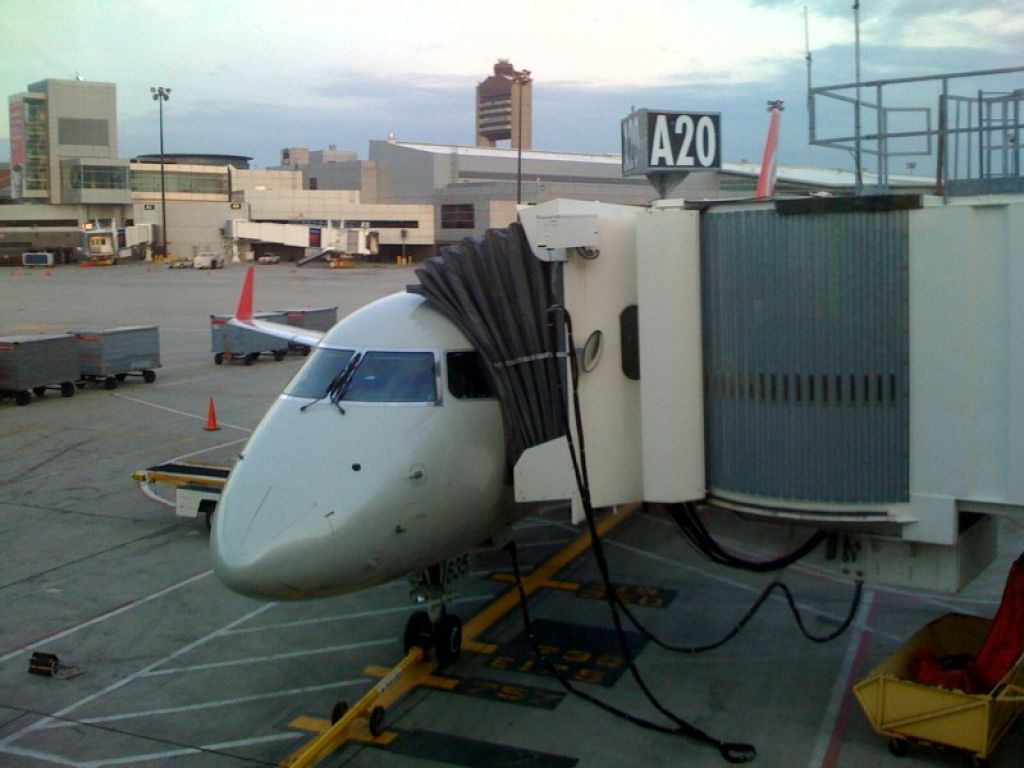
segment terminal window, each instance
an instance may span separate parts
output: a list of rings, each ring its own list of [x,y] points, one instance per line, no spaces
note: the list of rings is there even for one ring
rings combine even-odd
[[[128,169],[120,166],[74,166],[65,169],[68,185],[73,189],[113,189],[124,190],[128,189]]]
[[[100,119],[66,118],[58,118],[58,140],[60,145],[98,146],[109,147],[109,134],[108,121]]]
[[[441,229],[471,229],[475,228],[475,212],[473,204],[449,204],[441,206]]]

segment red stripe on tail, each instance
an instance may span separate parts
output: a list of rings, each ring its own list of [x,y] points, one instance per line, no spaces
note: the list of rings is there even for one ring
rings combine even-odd
[[[251,321],[253,318],[253,289],[254,267],[250,265],[247,270],[244,280],[235,315],[235,319],[242,321]]]
[[[758,180],[755,195],[758,199],[769,197],[773,194],[776,180],[776,151],[778,136],[780,113],[783,107],[781,101],[769,102],[770,121]]]

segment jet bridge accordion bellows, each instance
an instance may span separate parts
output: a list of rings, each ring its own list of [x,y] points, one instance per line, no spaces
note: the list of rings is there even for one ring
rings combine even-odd
[[[817,503],[895,503],[909,499],[908,211],[791,214],[762,210],[713,210],[703,217],[701,265],[708,487],[713,493]]]

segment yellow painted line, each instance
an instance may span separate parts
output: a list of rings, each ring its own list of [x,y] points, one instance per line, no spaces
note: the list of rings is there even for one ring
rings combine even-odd
[[[581,585],[577,582],[553,580],[546,580],[542,585],[543,587],[553,589],[565,591],[578,591]],[[515,579],[513,574],[505,573],[492,573],[489,578],[493,581],[497,581],[509,583],[514,583]]]
[[[589,531],[584,533],[547,561],[523,578],[523,590],[527,596],[544,587],[544,583],[551,580],[556,573],[591,546]],[[463,627],[463,645],[465,649],[467,640],[474,641],[499,619],[519,603],[519,591],[514,587],[492,603]],[[602,537],[626,519],[638,506],[630,505],[619,508],[596,523],[598,532]]]
[[[294,727],[318,733],[317,737],[284,760],[280,765],[289,768],[308,768],[315,765],[349,741],[355,740],[380,744],[382,738],[395,736],[386,732],[375,738],[369,733],[367,718],[375,707],[388,707],[419,685],[450,690],[458,686],[458,679],[432,675],[438,666],[437,661],[427,657],[419,647],[412,649],[400,663],[391,669],[375,666],[366,667],[365,674],[380,675],[381,679],[332,726],[325,720],[307,717],[297,718],[289,723]],[[484,653],[495,653],[497,646],[476,641],[477,637],[519,604],[519,590],[514,586],[463,626],[462,649]],[[524,578],[522,584],[524,593],[528,596],[551,583],[564,585],[572,582],[559,582],[551,577],[590,547],[590,535],[588,530]],[[602,537],[630,516],[638,505],[629,505],[617,509],[597,523],[598,534]]]
[[[374,707],[387,705],[410,689],[404,685],[403,680],[409,672],[419,666],[424,671],[409,676],[413,678],[426,676],[433,672],[437,665],[436,661],[426,660],[423,650],[417,647],[411,650],[404,659],[373,687],[333,725],[280,764],[292,768],[307,768],[318,763],[352,738],[350,731],[358,719],[361,726],[366,727],[366,719]]]
[[[421,686],[444,690],[452,690],[457,687],[459,681],[455,678],[434,676],[428,673],[426,674],[418,675],[419,670],[413,670],[409,675],[417,678],[413,684],[406,686],[406,690],[410,689],[417,686]],[[390,668],[374,665],[370,665],[364,668],[364,674],[374,677],[382,678],[391,672]]]
[[[465,650],[480,654],[489,655],[495,653],[498,649],[499,645],[488,643],[484,643],[474,640],[467,640],[463,638],[462,648]]]

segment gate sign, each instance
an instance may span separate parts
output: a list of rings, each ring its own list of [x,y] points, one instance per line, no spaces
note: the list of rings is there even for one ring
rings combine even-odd
[[[654,111],[640,108],[621,121],[623,175],[648,175],[661,172],[687,172],[719,169],[721,165],[720,113]]]

